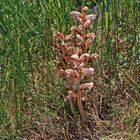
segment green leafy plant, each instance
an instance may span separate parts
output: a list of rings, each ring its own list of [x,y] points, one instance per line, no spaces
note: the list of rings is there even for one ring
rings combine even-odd
[[[94,72],[94,68],[90,67],[90,63],[97,58],[98,55],[94,53],[93,55],[90,51],[93,41],[95,37],[95,34],[90,32],[89,30],[92,26],[92,23],[96,16],[93,14],[87,15],[88,7],[83,7],[81,13],[77,11],[73,11],[69,14],[77,21],[78,21],[78,25],[72,26],[71,29],[71,33],[68,35],[63,34],[65,33],[56,32],[54,36],[55,38],[54,46],[53,47],[56,54],[56,66],[59,70],[59,73],[65,77],[67,81],[68,95],[68,96],[64,99],[69,100],[71,107],[72,111],[74,111],[73,102],[77,102],[77,104],[80,114],[84,123],[85,119],[86,121],[86,114],[83,108],[82,100],[84,99],[85,93],[93,88],[93,84],[92,80]]]

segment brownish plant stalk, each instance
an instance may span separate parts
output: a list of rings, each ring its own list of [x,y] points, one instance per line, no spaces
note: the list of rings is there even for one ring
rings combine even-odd
[[[70,101],[71,107],[73,111],[73,109],[72,102],[76,101],[82,118],[83,122],[86,121],[86,116],[85,112],[83,108],[82,100],[85,95],[85,93],[93,88],[93,84],[92,79],[94,73],[94,69],[90,66],[90,62],[91,62],[96,59],[98,55],[97,54],[93,54],[89,51],[92,46],[93,41],[95,37],[95,33],[90,33],[89,29],[92,27],[92,23],[95,18],[94,14],[87,15],[87,11],[88,9],[87,7],[83,7],[81,13],[76,11],[72,11],[70,14],[74,19],[78,21],[78,25],[72,26],[71,29],[71,34],[67,35],[63,33],[58,32],[54,34],[55,40],[53,48],[56,54],[56,66],[59,70],[60,74],[61,74],[67,79],[68,96],[65,98]]]

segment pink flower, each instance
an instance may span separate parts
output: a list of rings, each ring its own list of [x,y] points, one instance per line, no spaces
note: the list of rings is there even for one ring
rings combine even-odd
[[[70,11],[70,15],[75,19],[81,22],[82,24],[82,17],[81,19],[82,15],[81,13],[76,11],[72,11],[71,13]]]
[[[83,37],[80,35],[78,34],[76,35],[78,39],[82,42],[84,42]]]
[[[93,21],[96,17],[96,15],[95,14],[92,14],[88,15],[84,18],[87,20]]]
[[[74,54],[71,56],[72,60],[79,61],[79,58],[78,54]]]
[[[83,68],[81,71],[85,76],[90,75],[92,75],[94,73],[94,69],[92,68]]]
[[[78,26],[78,31],[81,31],[79,32],[83,31],[83,26],[81,25]]]
[[[91,83],[86,83],[82,84],[79,86],[81,90],[83,90],[87,89],[91,90],[93,86],[93,82],[89,82]]]
[[[91,25],[91,21],[90,20],[86,20],[84,23],[84,27],[85,29],[90,27]]]
[[[68,34],[65,38],[65,40],[71,40],[75,37],[71,34],[69,36]]]
[[[85,67],[85,64],[84,63],[80,63],[77,67],[77,69],[81,69]]]
[[[68,70],[65,70],[66,75],[67,73],[67,77],[77,77],[78,75],[77,71],[72,69],[67,69]]]
[[[80,58],[81,61],[85,61],[84,60],[89,58],[90,56],[90,54],[86,53],[85,53],[81,55]]]
[[[88,49],[91,47],[92,47],[92,39],[90,38],[88,40],[87,38],[85,45],[87,50]]]
[[[70,30],[73,32],[75,32],[76,29],[77,31],[77,27],[76,26],[72,26]]]
[[[72,11],[71,13],[70,11],[70,15],[74,18],[81,17],[81,13],[76,11]]]

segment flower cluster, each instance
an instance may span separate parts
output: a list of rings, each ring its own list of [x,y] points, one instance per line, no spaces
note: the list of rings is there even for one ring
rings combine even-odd
[[[83,119],[85,118],[82,102],[81,103],[82,98],[87,90],[91,90],[93,87],[92,77],[94,73],[94,69],[90,66],[90,62],[97,59],[98,55],[97,54],[93,54],[89,51],[92,46],[93,40],[95,39],[95,35],[94,33],[90,33],[88,29],[92,28],[92,22],[95,18],[94,14],[87,15],[87,11],[88,9],[87,7],[83,7],[81,13],[76,11],[72,11],[70,14],[74,19],[78,21],[79,24],[71,27],[71,34],[67,35],[63,33],[57,32],[54,36],[56,41],[55,42],[53,48],[56,54],[57,58],[57,66],[59,69],[61,74],[65,76],[67,80],[68,91],[68,95],[66,98],[70,100],[70,99],[74,99],[76,101],[79,108],[80,113]],[[89,82],[84,82],[87,81]]]

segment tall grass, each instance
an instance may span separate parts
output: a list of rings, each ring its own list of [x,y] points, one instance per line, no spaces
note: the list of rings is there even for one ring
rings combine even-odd
[[[61,107],[65,110],[63,101],[64,83],[58,80],[57,75],[54,75],[53,59],[52,44],[53,40],[52,36],[54,31],[69,32],[69,27],[71,27],[73,21],[71,19],[69,15],[70,11],[80,9],[79,6],[87,5],[91,8],[90,12],[92,12],[92,5],[95,5],[95,1],[82,1],[78,4],[78,0],[42,0],[38,1],[32,0],[1,0],[0,3],[0,139],[16,139],[19,135],[24,137],[22,130],[30,126],[35,121],[40,121],[49,115],[54,115],[55,110],[51,111],[49,105],[53,106],[55,108]],[[138,92],[139,87],[138,82],[139,60],[140,46],[139,42],[140,36],[140,16],[139,12],[140,4],[138,0],[104,0],[97,3],[100,12],[97,17],[94,23],[93,29],[97,36],[93,48],[93,52],[97,52],[99,54],[100,58],[97,64],[97,70],[100,77],[99,91],[106,96],[115,90],[120,87],[120,82],[125,81],[125,84],[128,85],[133,93],[132,97],[134,102],[137,102],[139,97]],[[104,87],[104,82],[108,82],[109,88]],[[110,73],[108,74],[103,73],[106,69]],[[129,88],[126,89],[128,93]]]

